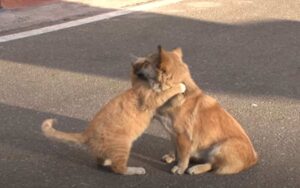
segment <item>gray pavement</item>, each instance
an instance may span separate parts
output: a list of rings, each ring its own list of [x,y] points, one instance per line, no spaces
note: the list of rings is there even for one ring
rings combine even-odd
[[[151,187],[300,187],[300,166],[299,146],[300,126],[300,22],[299,2],[291,0],[283,2],[269,0],[261,1],[201,1],[191,0],[159,8],[150,12],[140,12],[60,31],[0,44],[0,187]],[[223,106],[236,117],[249,134],[260,157],[259,165],[237,175],[227,176],[217,176],[211,173],[199,176],[176,176],[169,173],[171,166],[161,163],[159,158],[171,148],[167,135],[155,120],[150,127],[134,146],[130,164],[145,167],[148,173],[144,176],[126,177],[113,174],[107,170],[97,167],[91,156],[83,149],[47,140],[40,134],[40,124],[46,118],[53,117],[59,120],[58,128],[67,131],[79,131],[84,129],[89,119],[113,96],[129,87],[130,54],[143,55],[156,49],[158,43],[169,49],[178,46],[183,48],[185,61],[189,64],[194,80],[207,92],[218,99]]]
[[[89,16],[97,15],[103,13],[112,11],[116,9],[124,8],[148,2],[149,0],[108,0],[66,0],[68,1],[60,0],[55,1],[51,1],[37,5],[32,6],[24,8],[14,9],[0,9],[0,35],[11,34],[20,31],[26,31],[32,29],[73,20],[75,20]],[[17,2],[29,2],[25,0],[26,1],[14,1]]]

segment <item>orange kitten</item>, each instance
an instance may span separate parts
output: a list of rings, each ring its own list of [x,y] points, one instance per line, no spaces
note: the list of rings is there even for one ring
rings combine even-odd
[[[96,157],[98,162],[105,166],[111,166],[113,172],[126,175],[145,174],[145,169],[141,167],[127,167],[127,163],[133,142],[141,135],[148,126],[157,108],[166,102],[170,98],[177,94],[185,92],[185,86],[182,84],[175,85],[169,89],[162,92],[156,92],[152,90],[147,81],[139,72],[142,67],[146,68],[138,61],[133,64],[132,79],[131,78],[132,88],[122,93],[111,100],[99,111],[84,132],[80,133],[68,133],[57,130],[52,127],[54,120],[52,119],[45,120],[42,125],[42,130],[45,136],[66,142],[70,142],[87,145],[91,152]]]
[[[177,174],[183,174],[186,170],[190,174],[199,174],[207,172],[211,170],[215,170],[217,174],[232,174],[237,173],[254,165],[257,161],[257,155],[249,138],[239,123],[225,110],[221,106],[215,99],[205,94],[196,84],[191,77],[188,67],[182,60],[182,52],[180,48],[170,51],[159,48],[158,58],[151,62],[151,67],[157,71],[150,71],[157,73],[156,78],[161,85],[162,90],[179,83],[184,83],[187,88],[186,93],[175,96],[160,108],[158,110],[157,116],[171,134],[175,145],[178,163],[172,169],[172,173]],[[175,154],[168,154],[163,157],[164,162],[170,163],[176,160]],[[188,168],[190,159],[205,162],[200,164]],[[149,72],[149,69],[143,69],[142,72]]]

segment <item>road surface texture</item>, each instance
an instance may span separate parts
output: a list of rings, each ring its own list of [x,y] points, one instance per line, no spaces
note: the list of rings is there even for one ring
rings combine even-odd
[[[188,0],[155,9],[150,12],[139,12],[63,30],[4,43],[0,43],[0,188],[41,188],[136,187],[220,187],[224,188],[229,187],[300,187],[300,143],[300,20],[299,1],[291,0],[282,1],[266,0],[217,0],[205,1]],[[146,168],[147,174],[143,176],[124,176],[116,175],[105,169],[97,168],[96,163],[85,149],[67,145],[46,139],[41,133],[40,128],[41,122],[46,118],[57,118],[59,122],[58,129],[69,131],[80,131],[84,129],[91,118],[112,97],[130,87],[129,76],[131,58],[130,54],[141,56],[154,51],[159,43],[167,49],[179,46],[183,48],[184,60],[188,63],[195,81],[209,94],[217,98],[224,107],[237,118],[249,134],[260,157],[258,165],[240,174],[227,176],[218,176],[211,173],[195,176],[170,174],[171,165],[164,164],[159,160],[171,147],[167,133],[163,131],[158,122],[154,121],[144,135],[135,143],[129,165],[142,166]]]

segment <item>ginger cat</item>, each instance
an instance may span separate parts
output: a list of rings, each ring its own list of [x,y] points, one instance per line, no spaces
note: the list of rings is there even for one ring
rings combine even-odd
[[[133,65],[131,80],[133,87],[117,96],[107,103],[96,115],[84,132],[80,133],[68,133],[57,130],[52,127],[55,122],[53,119],[48,119],[43,122],[41,127],[45,136],[61,141],[87,145],[91,152],[97,159],[98,163],[105,166],[111,166],[112,171],[119,174],[128,175],[139,175],[147,173],[143,167],[128,167],[127,163],[133,142],[141,135],[148,126],[155,113],[156,109],[165,103],[170,98],[177,94],[185,92],[185,86],[182,84],[178,84],[162,92],[154,92],[143,75],[139,73],[141,68],[146,68],[144,64],[141,64],[140,60],[137,60]]]
[[[187,169],[187,173],[194,175],[204,173],[213,170],[218,174],[232,174],[237,173],[254,165],[257,161],[257,155],[249,138],[239,123],[226,111],[225,111],[215,99],[205,94],[195,83],[191,77],[188,67],[182,60],[182,50],[178,48],[171,51],[167,51],[159,47],[158,58],[153,59],[151,68],[155,70],[150,72],[156,72],[156,79],[160,84],[161,89],[164,90],[179,83],[184,83],[187,88],[186,93],[177,95],[169,100],[167,103],[157,110],[156,116],[171,134],[173,142],[176,146],[176,158],[174,153],[164,155],[162,159],[168,163],[175,161],[177,157],[178,163],[170,170],[175,174],[183,174]],[[200,164],[188,168],[190,160],[205,162]],[[146,76],[149,71],[149,68],[141,70]]]

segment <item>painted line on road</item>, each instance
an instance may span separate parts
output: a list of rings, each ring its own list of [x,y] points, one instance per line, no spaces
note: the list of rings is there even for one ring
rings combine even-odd
[[[156,1],[140,5],[129,7],[127,8],[114,11],[93,16],[76,20],[63,23],[55,25],[44,27],[27,31],[1,36],[0,37],[0,43],[11,41],[28,37],[39,35],[46,33],[52,32],[65,29],[82,25],[107,19],[120,16],[129,14],[133,12],[144,11],[176,3],[181,1],[183,0],[159,0],[161,1]]]

